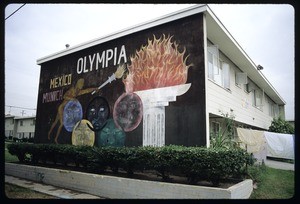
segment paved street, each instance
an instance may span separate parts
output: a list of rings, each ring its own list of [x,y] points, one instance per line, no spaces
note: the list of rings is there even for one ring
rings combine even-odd
[[[272,168],[286,170],[290,170],[294,171],[295,169],[295,168],[294,164],[283,162],[281,162],[273,160],[267,159],[265,163],[265,165]]]

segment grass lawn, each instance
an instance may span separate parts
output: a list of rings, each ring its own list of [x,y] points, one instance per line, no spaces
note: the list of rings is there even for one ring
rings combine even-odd
[[[17,157],[13,155],[10,154],[7,149],[7,145],[10,143],[6,142],[5,143],[5,162],[15,162],[19,161]]]
[[[288,170],[284,170],[276,169],[268,167],[264,167],[261,171],[259,177],[257,185],[257,189],[254,189],[250,197],[250,199],[289,199],[293,197],[294,195],[295,184],[294,175],[294,171]]]

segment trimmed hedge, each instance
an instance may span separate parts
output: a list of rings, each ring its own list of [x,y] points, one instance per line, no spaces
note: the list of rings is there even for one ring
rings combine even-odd
[[[216,187],[221,180],[232,178],[241,178],[246,175],[246,169],[247,165],[253,165],[255,159],[243,149],[231,149],[196,147],[188,147],[171,145],[160,147],[100,147],[78,146],[63,144],[59,145],[53,144],[32,144],[12,143],[7,146],[9,154],[16,155],[21,163],[37,164],[40,163],[51,163],[56,165],[73,166],[79,167],[83,171],[94,173],[102,173],[109,169],[116,173],[121,169],[127,172],[128,176],[134,174],[134,172],[148,170],[156,171],[158,176],[161,176],[164,181],[171,180],[170,175],[178,175],[185,176],[190,183],[194,184],[201,180],[211,181]]]

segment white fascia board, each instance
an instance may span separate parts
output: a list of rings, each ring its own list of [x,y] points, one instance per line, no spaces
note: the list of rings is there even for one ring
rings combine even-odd
[[[249,74],[249,76],[248,77],[261,87],[266,87],[265,91],[276,103],[281,105],[285,105],[286,103],[276,90],[263,74],[262,72],[257,70],[257,67],[250,57],[247,54],[237,42],[234,38],[213,12],[210,8],[208,5],[205,12],[205,14],[210,16],[217,25],[223,32],[223,37],[228,38],[233,45],[236,50],[237,48],[240,55],[239,60],[243,60],[247,65],[246,67],[251,70],[243,70],[244,67],[238,67]]]
[[[30,119],[34,119],[37,117],[33,116],[17,116],[13,118],[16,120],[23,120]]]
[[[191,7],[180,10],[163,16],[143,23],[118,31],[109,35],[92,40],[66,49],[47,56],[41,58],[37,60],[37,64],[40,65],[45,62],[64,56],[96,45],[115,39],[134,33],[143,30],[159,25],[179,19],[192,15],[203,12],[207,9],[207,5],[205,4],[201,4],[199,5],[191,6]]]

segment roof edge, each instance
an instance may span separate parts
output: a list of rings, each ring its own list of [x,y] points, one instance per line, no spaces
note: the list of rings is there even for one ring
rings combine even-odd
[[[207,4],[199,4],[170,13],[142,23],[115,32],[102,37],[98,38],[82,43],[66,49],[49,55],[41,58],[37,59],[37,64],[40,65],[45,62],[64,56],[96,45],[121,37],[149,28],[169,22],[182,18],[195,14],[204,12],[207,8]]]
[[[15,120],[20,119],[29,119],[36,118],[36,116],[15,116],[14,119],[17,119]]]

